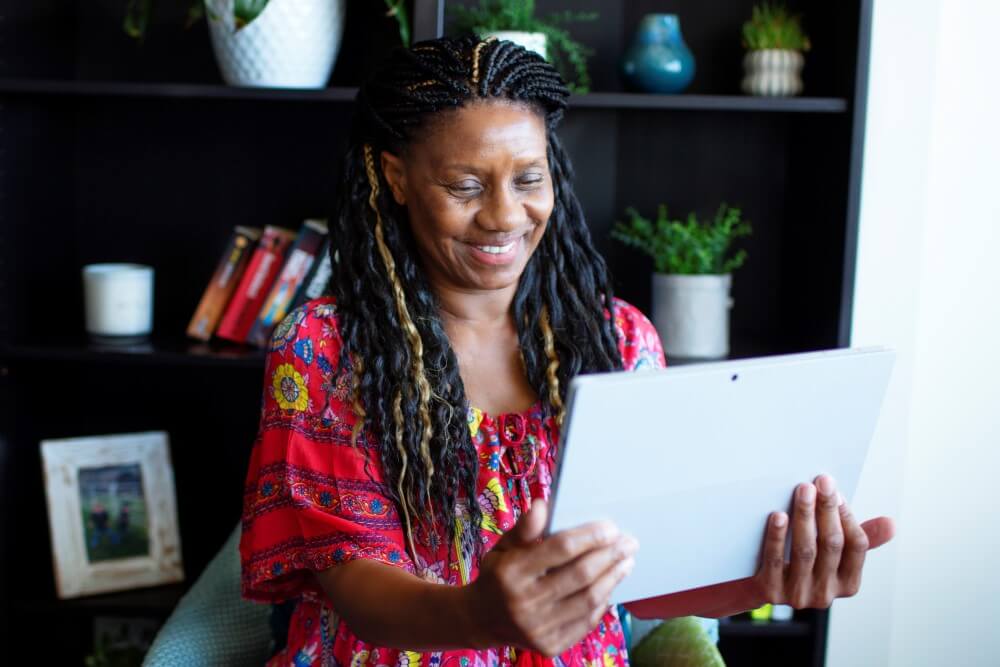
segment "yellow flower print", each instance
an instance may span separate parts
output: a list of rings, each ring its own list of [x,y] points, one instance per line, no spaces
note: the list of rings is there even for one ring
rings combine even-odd
[[[471,435],[474,439],[479,430],[480,425],[483,420],[483,413],[477,408],[471,407],[468,412],[468,422]]]
[[[353,654],[351,661],[351,667],[366,667],[369,659],[370,654],[368,650],[363,650]]]
[[[279,366],[273,374],[272,381],[273,396],[281,408],[287,410],[305,411],[308,407],[309,399],[306,384],[302,375],[296,370],[292,364],[286,363]]]

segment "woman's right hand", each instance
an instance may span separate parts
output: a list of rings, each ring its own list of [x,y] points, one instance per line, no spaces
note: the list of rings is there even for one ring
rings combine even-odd
[[[478,578],[466,590],[476,643],[486,646],[510,645],[535,651],[549,657],[558,655],[578,642],[597,625],[608,609],[610,595],[618,583],[631,572],[638,545],[634,538],[624,535],[611,522],[596,522],[541,538],[547,521],[548,507],[544,501],[537,501],[483,558]]]

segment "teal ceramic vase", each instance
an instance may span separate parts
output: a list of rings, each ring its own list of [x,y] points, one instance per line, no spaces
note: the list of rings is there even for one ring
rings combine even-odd
[[[641,21],[631,44],[625,55],[621,68],[627,85],[632,90],[654,93],[680,93],[691,83],[695,73],[695,59],[683,39],[678,18],[676,14],[647,14]]]

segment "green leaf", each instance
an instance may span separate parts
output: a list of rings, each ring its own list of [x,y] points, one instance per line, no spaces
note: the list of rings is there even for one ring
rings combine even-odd
[[[269,0],[235,0],[234,7],[234,13],[235,25],[237,30],[241,29],[257,18],[267,6]]]
[[[128,0],[125,10],[125,16],[123,24],[124,31],[131,37],[140,41],[144,39],[150,19],[152,6],[152,0]]]
[[[399,32],[402,45],[408,49],[411,44],[411,35],[410,24],[405,5],[405,0],[384,0],[387,7],[386,15],[395,18],[399,27]]]

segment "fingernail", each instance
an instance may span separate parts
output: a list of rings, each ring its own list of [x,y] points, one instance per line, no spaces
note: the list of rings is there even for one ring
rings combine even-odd
[[[839,491],[837,494],[838,506],[841,506],[845,504],[845,501],[842,495],[841,495]]]
[[[633,558],[630,557],[621,562],[621,570],[625,576],[631,573],[634,567],[635,563]]]
[[[819,492],[824,496],[829,496],[834,492],[835,486],[831,477],[827,475],[823,475],[818,478],[816,485]]]
[[[777,513],[772,517],[772,522],[775,527],[780,528],[785,526],[787,521],[787,516],[783,513]]]
[[[607,523],[602,523],[599,529],[599,537],[601,541],[606,543],[611,542],[618,536],[619,532],[617,528],[614,524],[605,522]]]
[[[810,502],[814,501],[816,492],[816,488],[811,484],[806,484],[800,488],[799,495],[799,499],[804,502]]]

